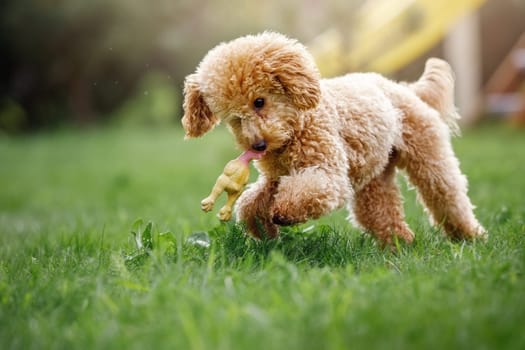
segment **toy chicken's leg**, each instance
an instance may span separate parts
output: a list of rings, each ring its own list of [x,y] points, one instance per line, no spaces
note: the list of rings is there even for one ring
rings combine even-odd
[[[222,221],[228,221],[231,219],[232,213],[232,208],[236,200],[238,199],[242,192],[242,187],[239,191],[233,192],[228,192],[227,202],[224,205],[220,210],[218,214],[219,219]]]
[[[232,214],[232,208],[234,203],[239,197],[249,179],[249,162],[253,159],[259,159],[263,156],[264,152],[245,151],[241,156],[227,163],[222,173],[218,178],[209,196],[201,201],[201,209],[206,212],[211,211],[217,198],[220,196],[222,192],[227,192],[228,196],[226,204],[221,209],[218,216],[221,221],[230,221]]]
[[[201,201],[201,209],[206,212],[211,211],[213,208],[215,201],[224,190],[224,187],[221,181],[218,179],[211,192],[210,195]]]

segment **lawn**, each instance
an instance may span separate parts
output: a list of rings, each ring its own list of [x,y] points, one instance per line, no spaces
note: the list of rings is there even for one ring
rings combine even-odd
[[[467,132],[454,142],[463,170],[470,179],[470,195],[477,208],[477,216],[490,232],[489,242],[451,242],[428,223],[421,208],[416,203],[414,191],[405,185],[407,220],[417,234],[413,246],[401,246],[398,253],[381,250],[372,239],[346,223],[344,210],[318,221],[286,230],[279,240],[256,242],[244,236],[242,228],[231,224],[221,225],[213,214],[200,212],[199,201],[206,196],[226,161],[240,153],[222,127],[201,140],[183,141],[180,129],[62,131],[14,138],[0,137],[0,349],[380,349],[525,349],[525,134],[518,130],[491,125]],[[143,234],[145,247],[138,249],[131,231]],[[151,222],[151,240],[146,236]]]

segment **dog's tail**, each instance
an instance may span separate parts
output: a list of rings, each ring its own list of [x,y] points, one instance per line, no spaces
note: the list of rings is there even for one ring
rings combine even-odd
[[[426,63],[424,72],[418,81],[410,84],[410,88],[416,93],[416,95],[433,108],[440,112],[442,118],[449,128],[453,135],[458,135],[460,131],[458,124],[460,117],[454,103],[454,74],[450,66],[446,61],[436,58],[429,58]]]

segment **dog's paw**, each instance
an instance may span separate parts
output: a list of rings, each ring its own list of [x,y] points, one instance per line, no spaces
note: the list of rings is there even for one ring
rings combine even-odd
[[[294,225],[299,224],[306,221],[308,219],[304,218],[296,218],[286,215],[284,215],[280,213],[275,213],[270,217],[272,218],[272,222],[276,225],[283,226],[290,226]]]
[[[475,228],[471,230],[467,233],[464,233],[461,237],[462,239],[467,240],[473,240],[473,241],[477,240],[485,242],[488,241],[489,235],[488,231],[482,226],[478,224]]]
[[[288,205],[283,205],[275,206],[270,210],[270,214],[271,222],[276,225],[283,226],[289,226],[305,222],[308,220],[307,212],[301,208],[302,209],[297,208],[291,203],[286,204]]]
[[[272,222],[277,225],[282,226],[288,226],[293,225],[297,223],[298,222],[290,218],[277,213],[272,216]]]
[[[265,238],[274,239],[279,237],[279,226],[275,224],[268,220],[263,219],[259,217],[251,217],[244,221],[246,225],[247,230],[246,231],[248,235],[257,240],[261,240]]]

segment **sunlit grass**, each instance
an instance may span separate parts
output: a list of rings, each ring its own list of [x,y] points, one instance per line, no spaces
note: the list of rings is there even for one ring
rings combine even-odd
[[[198,202],[205,197],[226,161],[238,155],[230,138],[222,128],[202,139],[183,142],[181,130],[95,130],[87,132],[66,132],[0,140],[0,348],[131,348],[219,349],[468,348],[524,348],[525,296],[524,266],[525,200],[525,138],[522,132],[501,127],[487,127],[468,132],[454,143],[464,171],[470,179],[470,193],[479,218],[491,234],[489,242],[452,243],[431,227],[415,199],[415,192],[405,188],[407,219],[417,236],[413,246],[402,246],[397,254],[381,250],[372,239],[348,225],[344,210],[324,219],[286,230],[280,240],[256,242],[246,237],[241,226],[220,224],[214,214],[201,213]],[[137,218],[144,218],[140,231],[151,220],[152,247],[143,258],[130,265],[129,258],[137,250],[132,231],[137,231]],[[207,241],[200,245],[190,238],[197,233]]]

